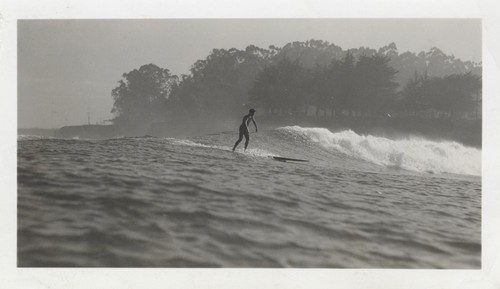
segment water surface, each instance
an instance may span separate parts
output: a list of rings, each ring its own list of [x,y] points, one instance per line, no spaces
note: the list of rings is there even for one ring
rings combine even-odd
[[[369,135],[363,136],[350,131],[333,132],[320,128],[286,127],[251,135],[250,150],[233,153],[229,150],[238,136],[234,133],[223,133],[186,139],[142,137],[101,140],[51,139],[22,136],[18,137],[18,267],[310,267],[335,268],[481,268],[481,207],[480,150],[449,142],[437,142],[412,138],[393,140]],[[277,162],[269,156],[279,156],[308,159],[307,163]]]

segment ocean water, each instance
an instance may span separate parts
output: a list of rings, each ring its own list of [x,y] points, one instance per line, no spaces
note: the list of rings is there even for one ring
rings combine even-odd
[[[295,126],[278,128],[251,134],[249,150],[242,152],[243,142],[234,154],[231,150],[238,132],[222,133],[183,139],[146,137],[99,140],[65,139],[51,139],[28,136],[18,136],[18,267],[273,267],[357,268],[481,268],[481,150],[452,142],[438,142],[416,138],[389,139],[370,135],[359,135],[350,130],[333,132],[323,128],[307,128]],[[310,160],[304,163],[275,161],[270,156],[280,156]]]

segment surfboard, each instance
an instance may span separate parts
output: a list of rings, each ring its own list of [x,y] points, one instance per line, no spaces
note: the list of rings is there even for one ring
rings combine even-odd
[[[303,162],[308,162],[308,160],[298,159],[289,158],[273,156],[272,158],[275,160],[284,162],[288,161]]]

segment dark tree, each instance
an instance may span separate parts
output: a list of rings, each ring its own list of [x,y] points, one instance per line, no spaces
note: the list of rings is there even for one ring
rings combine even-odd
[[[477,108],[475,106],[476,102],[475,97],[480,93],[482,85],[481,82],[481,78],[469,72],[464,74],[455,74],[449,75],[441,79],[442,84],[441,85],[442,92],[438,96],[440,105],[439,108],[444,111],[448,111],[450,113],[450,117],[455,118],[463,117],[465,113],[472,112]]]
[[[338,108],[341,110],[345,109],[349,111],[352,116],[357,105],[356,104],[355,88],[357,84],[355,77],[355,60],[353,55],[348,50],[344,58],[340,61],[338,75],[338,80],[339,84],[338,88],[339,92],[337,100]]]
[[[263,70],[257,77],[255,81],[253,86],[249,89],[249,99],[252,104],[257,107],[264,109],[267,114],[272,114],[279,110],[280,107],[281,89],[278,85],[279,81],[279,69],[275,66],[266,66]]]
[[[405,110],[409,112],[417,113],[432,110],[439,112],[443,112],[453,118],[458,118],[462,117],[467,113],[477,112],[477,104],[480,98],[481,92],[481,77],[480,77],[469,72],[464,74],[454,74],[443,77],[434,77],[430,78],[426,75],[422,76],[415,75],[415,77],[407,83],[403,92],[404,99],[403,99]]]
[[[353,107],[364,113],[365,115],[382,114],[389,104],[394,98],[396,89],[399,85],[394,80],[397,71],[388,65],[390,58],[386,56],[375,54],[376,55],[368,56],[362,55],[356,64],[355,75],[355,79],[356,85],[353,87],[354,93]]]
[[[144,65],[139,68],[123,74],[123,79],[118,82],[118,86],[112,90],[112,94],[114,101],[112,112],[115,116],[113,120],[115,124],[134,127],[149,124],[156,121],[160,121],[164,120],[167,100],[170,94],[172,86],[177,81],[177,77],[170,74],[169,69],[163,69],[153,64]]]
[[[427,74],[421,76],[415,71],[413,78],[408,81],[404,88],[402,93],[403,97],[398,108],[403,111],[408,113],[415,114],[425,111],[431,108],[430,98],[426,90],[428,90],[429,79]]]
[[[341,108],[339,103],[336,101],[340,98],[339,89],[339,78],[338,80],[340,62],[334,59],[329,66],[317,66],[311,73],[311,79],[312,103],[310,103],[316,107],[316,115],[318,115],[319,111],[323,111],[326,117],[327,110],[331,110],[331,114],[333,117],[335,108]]]
[[[262,49],[254,46],[248,46],[245,50],[231,49],[227,50],[223,49],[214,49],[206,59],[197,61],[192,67],[190,76],[184,76],[174,94],[178,104],[182,106],[182,111],[196,115],[203,115],[211,117],[221,117],[239,115],[248,102],[248,92],[254,81],[258,73],[260,73],[265,65],[276,52],[276,48],[269,50]]]
[[[291,114],[297,114],[304,110],[307,103],[307,98],[309,87],[307,79],[307,71],[296,61],[291,62],[287,57],[275,64],[267,67],[258,75],[256,80],[251,88],[249,92],[251,102],[260,107],[265,109],[268,113]]]

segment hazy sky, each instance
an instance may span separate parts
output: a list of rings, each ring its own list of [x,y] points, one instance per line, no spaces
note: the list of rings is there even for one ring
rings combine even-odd
[[[394,41],[400,53],[407,51],[418,52],[436,46],[445,52],[463,60],[481,61],[481,22],[477,20],[454,19],[442,20],[418,19],[378,19],[366,20],[352,19],[248,20],[19,20],[18,25],[18,128],[37,127],[50,128],[87,123],[88,113],[93,124],[111,118],[112,99],[111,92],[123,74],[139,67],[144,64],[153,63],[176,74],[188,73],[190,67],[196,60],[205,58],[213,48],[235,48],[242,49],[251,44],[265,48],[271,45],[282,46],[289,42],[313,39],[324,40],[340,46],[344,49],[363,46],[377,49]]]

